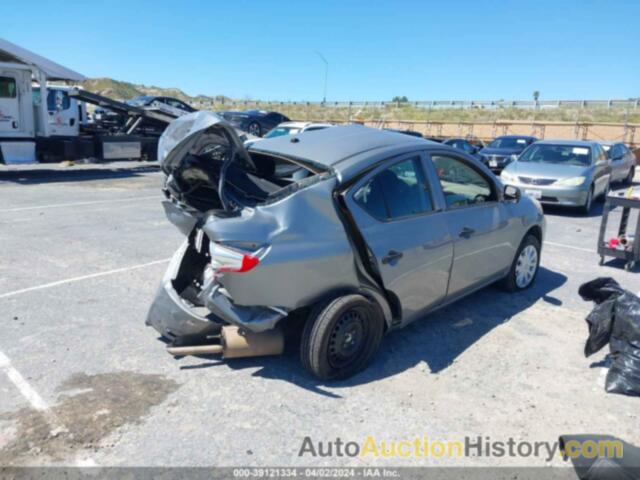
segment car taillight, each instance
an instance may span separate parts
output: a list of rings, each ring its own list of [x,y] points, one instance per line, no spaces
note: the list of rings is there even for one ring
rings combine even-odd
[[[241,273],[250,271],[260,263],[260,258],[254,255],[244,253],[226,246],[222,246],[216,243],[211,243],[210,248],[211,264],[214,270],[219,273],[226,272],[230,272]]]

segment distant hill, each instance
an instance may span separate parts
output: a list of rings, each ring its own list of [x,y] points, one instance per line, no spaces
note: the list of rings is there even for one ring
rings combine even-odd
[[[222,96],[211,97],[203,95],[198,95],[194,97],[188,95],[178,88],[165,88],[154,86],[149,86],[111,79],[112,78],[95,78],[89,79],[82,83],[82,87],[86,90],[118,100],[127,100],[139,95],[146,95],[167,96],[177,98],[188,103],[214,101],[218,102],[225,101],[231,101],[230,98]]]

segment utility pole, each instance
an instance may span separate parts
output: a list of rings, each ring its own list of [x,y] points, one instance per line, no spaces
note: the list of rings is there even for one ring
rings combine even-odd
[[[317,51],[315,51],[315,52],[325,64],[324,86],[323,95],[323,104],[326,103],[327,88],[328,74],[329,63],[328,62],[321,52]]]

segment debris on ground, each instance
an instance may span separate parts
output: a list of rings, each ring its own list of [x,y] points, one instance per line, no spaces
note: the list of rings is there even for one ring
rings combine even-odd
[[[612,363],[606,378],[605,385],[606,392],[617,393],[636,396],[640,396],[640,298],[634,294],[623,289],[614,279],[607,277],[600,277],[582,285],[579,290],[580,296],[585,300],[595,301],[596,305],[586,319],[589,326],[589,336],[586,342],[584,352],[587,357],[598,351],[609,342]]]

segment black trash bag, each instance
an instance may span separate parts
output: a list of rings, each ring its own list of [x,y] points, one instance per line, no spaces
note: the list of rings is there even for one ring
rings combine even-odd
[[[605,386],[606,392],[640,396],[640,298],[633,294],[621,288],[617,282],[610,278],[598,278],[582,285],[579,290],[581,297],[586,300],[592,300],[597,304],[586,318],[589,328],[589,336],[585,344],[585,356],[589,356],[598,351],[609,342],[612,365],[606,377]]]
[[[613,278],[609,277],[599,277],[584,284],[579,287],[579,295],[586,301],[594,301],[597,305],[613,297],[617,297],[625,292]]]

